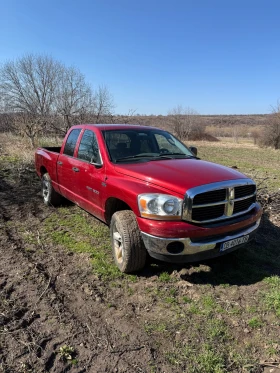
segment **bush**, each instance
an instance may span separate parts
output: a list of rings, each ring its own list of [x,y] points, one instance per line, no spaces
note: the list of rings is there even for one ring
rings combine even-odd
[[[260,146],[269,147],[271,147],[275,149],[280,149],[280,103],[279,101],[277,105],[273,110],[273,112],[269,117],[266,124],[261,136],[260,137],[259,142]]]

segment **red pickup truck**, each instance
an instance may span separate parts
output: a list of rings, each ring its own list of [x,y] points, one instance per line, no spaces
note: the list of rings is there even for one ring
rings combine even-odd
[[[256,201],[256,185],[251,179],[233,169],[199,159],[196,155],[196,148],[188,148],[171,134],[157,128],[132,125],[95,125],[88,124],[73,126],[68,132],[61,147],[38,148],[35,156],[36,170],[42,181],[42,192],[44,203],[48,205],[58,205],[62,196],[72,201],[110,226],[110,231],[113,253],[116,265],[122,272],[134,272],[144,267],[147,254],[160,260],[177,263],[201,260],[218,256],[233,251],[252,239],[258,228],[262,212],[260,205]]]

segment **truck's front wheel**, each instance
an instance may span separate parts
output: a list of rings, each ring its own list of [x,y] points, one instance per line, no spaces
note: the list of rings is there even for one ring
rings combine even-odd
[[[46,205],[50,205],[55,206],[59,205],[61,201],[61,196],[54,190],[52,186],[51,179],[48,173],[44,173],[41,180],[42,182],[42,192],[43,200]]]
[[[137,271],[141,269],[145,266],[146,258],[147,254],[141,236],[135,216],[133,212],[129,210],[115,212],[112,217],[110,227],[110,232],[113,252],[115,263],[122,272],[129,273]]]

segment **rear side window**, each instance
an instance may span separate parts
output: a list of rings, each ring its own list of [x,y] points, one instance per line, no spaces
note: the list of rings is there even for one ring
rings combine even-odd
[[[99,149],[95,133],[89,130],[85,130],[79,146],[78,154],[78,158],[92,163],[96,163],[100,164],[101,162],[99,153]]]
[[[81,131],[81,129],[73,129],[70,133],[67,139],[64,149],[64,154],[69,156],[73,156],[74,154],[75,147],[77,142],[77,140]]]

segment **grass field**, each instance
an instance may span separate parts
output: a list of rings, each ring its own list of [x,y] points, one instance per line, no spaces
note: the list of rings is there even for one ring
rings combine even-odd
[[[43,345],[34,333],[34,343],[40,345],[41,353],[35,353],[34,344],[29,344],[27,349],[21,342],[27,343],[23,337],[29,330],[31,326],[22,327],[16,340],[12,339],[16,316],[2,326],[0,317],[0,351],[4,357],[0,365],[4,371],[17,370],[22,372],[33,371],[80,371],[84,365],[91,372],[166,372],[209,373],[248,372],[257,373],[280,364],[280,227],[279,220],[272,222],[268,216],[264,217],[257,239],[245,248],[219,259],[182,266],[153,262],[137,275],[124,275],[117,271],[113,263],[110,246],[108,227],[71,203],[55,209],[44,206],[38,194],[40,187],[38,179],[32,170],[33,151],[28,149],[24,140],[3,133],[0,137],[0,173],[1,179],[0,196],[2,216],[0,234],[3,238],[1,250],[5,254],[21,252],[22,259],[21,271],[14,271],[12,263],[0,266],[0,289],[1,293],[0,314],[13,315],[11,308],[16,302],[16,289],[20,287],[21,275],[27,296],[24,307],[40,314],[40,319],[34,321],[33,329],[44,331],[44,337],[50,339]],[[265,183],[270,191],[276,191],[280,185],[280,151],[259,148],[245,142],[237,144],[228,141],[216,143],[197,142],[198,154],[201,158],[233,167],[249,175],[256,175],[258,183]],[[23,272],[37,263],[44,267],[46,272],[58,277],[54,294],[46,279],[39,279],[36,305],[30,294],[36,293],[30,272]],[[7,285],[2,286],[1,278],[15,287],[14,295],[8,298]],[[98,314],[98,319],[89,327],[90,333],[84,334],[84,319],[94,320]],[[70,359],[61,359],[62,351],[70,350]],[[52,364],[45,362],[52,348],[54,352]],[[55,295],[59,306],[59,317],[56,312]],[[87,354],[89,349],[94,352],[90,361]],[[14,200],[14,193],[22,195]],[[8,357],[13,350],[13,359]]]
[[[251,176],[256,176],[257,179],[267,178],[267,185],[270,190],[279,190],[280,184],[280,154],[279,150],[260,148],[247,140],[242,140],[238,143],[234,143],[231,139],[227,138],[225,139],[221,139],[221,142],[215,142],[211,143],[199,142],[196,143],[199,153],[198,155],[203,159],[222,164],[230,167],[237,166],[240,171]]]

